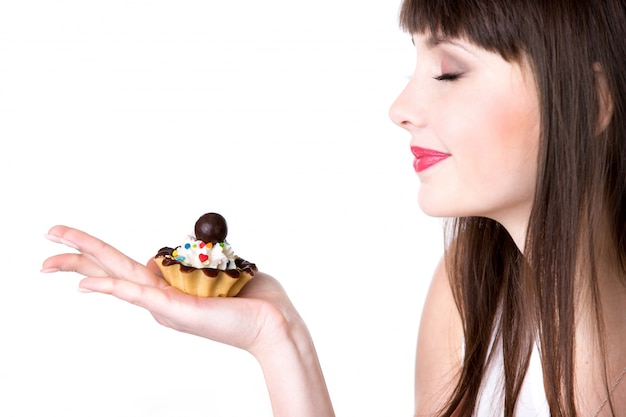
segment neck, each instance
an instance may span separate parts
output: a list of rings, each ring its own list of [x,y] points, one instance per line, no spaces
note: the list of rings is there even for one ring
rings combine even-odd
[[[528,224],[530,215],[530,207],[527,208],[523,208],[514,212],[510,212],[491,217],[494,220],[501,224],[507,231],[522,254],[524,252],[526,240]]]

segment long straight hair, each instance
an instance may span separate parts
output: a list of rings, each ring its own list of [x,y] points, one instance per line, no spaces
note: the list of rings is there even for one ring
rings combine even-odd
[[[493,220],[477,217],[451,219],[446,230],[446,257],[452,290],[462,319],[465,340],[463,362],[457,385],[440,416],[471,415],[476,407],[482,383],[495,350],[494,342],[502,347],[504,367],[504,417],[513,417],[533,346],[538,339],[541,354],[546,393],[552,416],[576,416],[574,380],[575,348],[575,308],[581,292],[580,263],[583,254],[588,263],[585,278],[591,294],[592,315],[596,322],[599,346],[604,350],[604,330],[597,277],[595,243],[607,229],[613,232],[610,239],[622,272],[626,270],[626,73],[626,6],[624,0],[405,0],[400,11],[400,26],[409,33],[432,33],[439,36],[465,39],[512,62],[529,64],[539,94],[541,126],[536,189],[523,256],[504,228]],[[607,99],[598,87],[600,77],[612,103],[612,117],[606,129],[598,131],[602,106]]]

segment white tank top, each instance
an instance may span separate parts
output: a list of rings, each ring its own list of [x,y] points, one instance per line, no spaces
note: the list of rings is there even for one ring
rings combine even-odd
[[[547,401],[544,389],[540,357],[536,343],[530,358],[529,367],[522,386],[516,410],[516,417],[550,417],[549,407]],[[475,417],[494,417],[503,416],[504,410],[503,385],[503,368],[502,349],[500,344],[497,345],[498,353],[490,365],[483,381],[476,410]]]

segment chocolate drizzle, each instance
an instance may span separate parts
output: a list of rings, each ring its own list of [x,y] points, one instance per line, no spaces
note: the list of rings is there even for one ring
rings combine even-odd
[[[175,259],[172,255],[174,248],[166,247],[162,247],[154,258],[163,258],[162,263],[165,266],[179,265],[182,272],[188,273],[197,270],[201,270],[208,277],[213,278],[217,277],[220,272],[222,272],[234,279],[240,278],[241,272],[245,272],[253,276],[257,271],[258,269],[255,264],[247,261],[241,258],[236,258],[235,261],[236,269],[227,269],[223,270],[212,268],[196,268],[188,266]]]

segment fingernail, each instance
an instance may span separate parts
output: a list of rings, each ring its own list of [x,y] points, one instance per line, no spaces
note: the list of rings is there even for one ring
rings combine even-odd
[[[62,244],[74,249],[78,249],[78,248],[75,244],[71,242],[54,235],[49,234],[45,234],[45,238],[53,242]]]
[[[39,271],[42,273],[51,273],[58,272],[61,270],[58,268],[44,268]]]
[[[90,293],[94,292],[94,291],[81,287],[79,287],[78,290],[78,292],[83,293]]]
[[[61,242],[60,238],[54,235],[50,234],[44,234],[44,236],[46,239],[56,243],[61,243]]]

